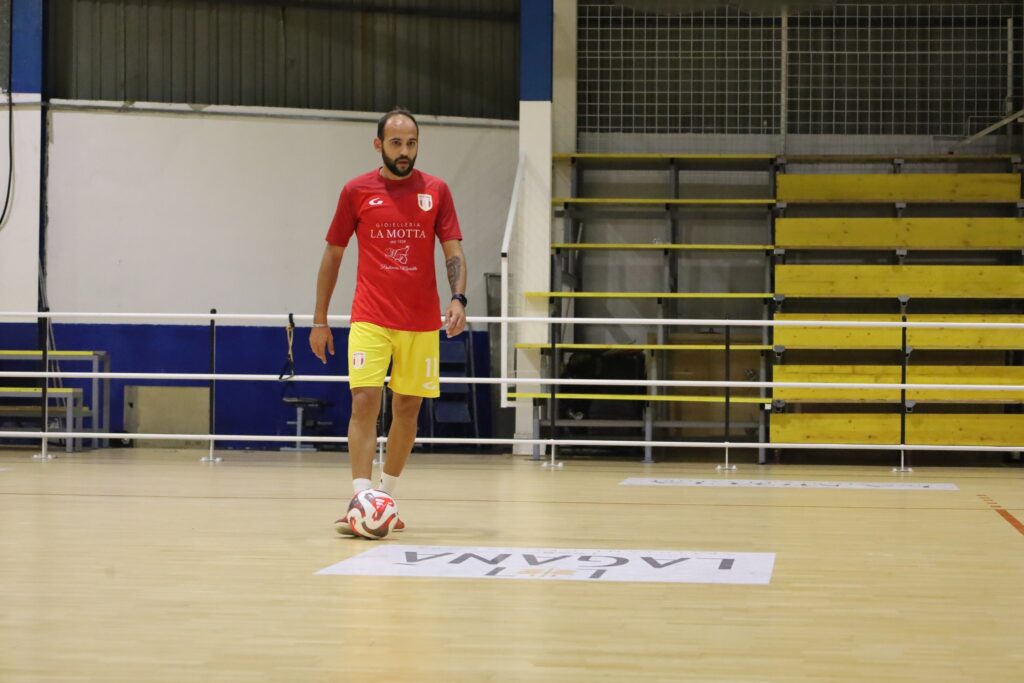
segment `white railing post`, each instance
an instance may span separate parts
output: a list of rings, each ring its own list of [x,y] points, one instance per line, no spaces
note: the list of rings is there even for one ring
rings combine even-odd
[[[508,360],[509,352],[508,326],[509,310],[509,258],[512,235],[518,219],[518,210],[522,181],[525,169],[525,154],[521,153],[518,159],[514,181],[501,248],[501,303],[500,344],[501,378],[509,378]],[[508,400],[508,382],[501,383],[500,396],[500,408],[512,407]]]

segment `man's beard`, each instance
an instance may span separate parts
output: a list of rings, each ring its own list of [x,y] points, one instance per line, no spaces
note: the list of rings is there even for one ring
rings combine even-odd
[[[394,159],[389,158],[386,154],[382,152],[382,159],[385,165],[391,173],[398,177],[404,178],[412,173],[415,163],[415,158],[401,157]],[[401,160],[408,161],[408,165],[404,169],[397,164]]]

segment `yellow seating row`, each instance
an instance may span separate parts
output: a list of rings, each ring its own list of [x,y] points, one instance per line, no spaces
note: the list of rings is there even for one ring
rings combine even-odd
[[[894,365],[783,365],[773,367],[774,382],[854,383],[865,384],[900,384],[901,367]],[[920,366],[910,365],[907,370],[907,384],[987,385],[992,386],[1024,386],[1024,366]],[[891,403],[900,401],[900,389],[857,387],[856,388],[774,387],[773,398],[791,403]],[[1024,403],[1024,389],[1012,390],[950,389],[906,389],[906,399],[919,402],[992,403]]]
[[[771,417],[770,442],[777,443],[900,444],[900,414],[778,413]],[[941,414],[911,413],[906,416],[906,444],[917,445],[1024,446],[1024,414]]]
[[[725,403],[725,396],[683,395],[614,394],[590,393],[556,393],[556,399],[571,399],[648,401],[677,403],[681,402],[702,403]],[[736,403],[759,404],[766,406],[771,404],[770,399],[745,396],[731,396],[729,402]],[[550,399],[552,394],[541,392],[509,392],[509,398]]]
[[[781,174],[776,177],[776,199],[781,202],[804,203],[883,203],[894,202],[961,203],[1014,203],[1021,199],[1021,175],[1013,173],[903,173],[899,174]]]
[[[667,351],[696,351],[725,350],[725,344],[604,344],[582,343],[559,343],[555,345],[558,350],[634,350]],[[731,344],[729,348],[738,351],[764,351],[771,350],[773,346],[758,344],[747,344]],[[517,343],[514,348],[524,350],[549,349],[552,345],[544,343]]]
[[[638,161],[663,161],[678,160],[682,161],[727,160],[773,161],[782,164],[849,164],[864,163],[868,164],[891,163],[895,161],[925,163],[1002,162],[1007,163],[1019,162],[1021,156],[1013,154],[925,154],[908,155],[844,154],[829,155],[817,154],[801,154],[784,156],[760,153],[745,154],[727,153],[668,153],[576,152],[574,153],[554,153],[552,157],[554,161],[590,161],[597,162]]]
[[[722,293],[694,292],[602,292],[580,291],[564,291],[560,292],[525,292],[524,296],[531,298],[589,298],[644,299],[707,299],[711,300],[722,299],[771,299],[773,295],[769,293],[738,293],[734,292]]]
[[[904,249],[943,250],[1024,249],[1024,218],[987,217],[983,218],[777,218],[775,225],[775,246],[779,248],[849,250],[865,249],[886,250]]]
[[[904,295],[914,298],[953,298],[1008,299],[1024,297],[1024,266],[928,265],[794,265],[782,264],[775,267],[775,293],[789,297],[820,298],[886,298]]]
[[[871,174],[781,174],[776,177],[775,197],[708,198],[692,197],[683,198],[631,197],[554,197],[551,203],[557,206],[576,205],[678,205],[726,205],[771,206],[777,203],[910,203],[969,204],[1016,203],[1021,200],[1021,175],[1017,173],[914,173],[892,174],[875,173]]]
[[[881,350],[902,348],[902,330],[898,327],[886,327],[776,326],[774,330],[774,344],[789,349]],[[950,327],[925,328],[921,327],[907,327],[907,345],[915,349],[930,350],[1024,350],[1024,328],[1017,329]],[[921,315],[907,315],[908,322],[961,323],[1005,323],[1024,324],[1024,315]],[[781,313],[774,316],[779,321],[825,321],[900,322],[900,316],[893,314],[793,314]]]
[[[610,251],[731,251],[768,251],[773,249],[775,245],[761,244],[692,244],[626,243],[552,243],[551,249]]]
[[[1024,297],[1024,266],[930,265],[796,265],[782,264],[775,267],[775,294],[788,298],[894,298],[901,296],[916,298],[1014,299]],[[770,299],[774,294],[759,292],[622,292],[578,291],[544,292],[525,292],[527,298],[706,299]]]
[[[772,206],[776,204],[776,200],[772,198],[646,198],[624,197],[556,197],[552,199],[552,205],[601,205],[648,206],[652,205],[701,206]]]

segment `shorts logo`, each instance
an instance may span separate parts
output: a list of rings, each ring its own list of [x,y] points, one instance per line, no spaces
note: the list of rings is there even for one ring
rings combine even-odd
[[[351,357],[352,363],[352,368],[363,368],[365,365],[365,352],[354,352]]]
[[[428,194],[417,194],[418,204],[422,211],[430,211],[433,207],[433,200],[432,195]]]
[[[371,206],[380,206],[384,204],[384,200],[380,197],[376,197],[369,200],[368,204]]]

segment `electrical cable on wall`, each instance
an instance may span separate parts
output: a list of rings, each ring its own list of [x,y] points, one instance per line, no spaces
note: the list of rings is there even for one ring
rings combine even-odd
[[[8,171],[7,186],[3,208],[0,212],[0,230],[2,230],[7,221],[13,182],[13,106],[12,83],[13,61],[13,2],[11,2],[9,20],[10,34],[8,48],[9,53],[7,91],[8,127]]]

